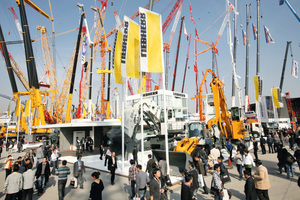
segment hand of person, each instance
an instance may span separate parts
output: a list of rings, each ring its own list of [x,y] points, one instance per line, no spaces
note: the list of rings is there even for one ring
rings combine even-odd
[[[222,189],[221,194],[224,194],[224,191]]]
[[[161,193],[164,193],[164,189],[161,189]]]

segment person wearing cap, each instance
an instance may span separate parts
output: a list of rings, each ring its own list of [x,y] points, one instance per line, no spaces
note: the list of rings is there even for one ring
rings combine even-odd
[[[256,160],[254,161],[257,167],[257,169],[254,175],[252,175],[254,179],[255,183],[256,193],[259,199],[262,200],[269,200],[268,189],[271,187],[270,184],[267,168],[263,166],[261,160]]]
[[[78,185],[79,183],[81,189],[83,189],[83,171],[84,173],[86,172],[85,169],[84,163],[85,162],[81,161],[82,155],[80,155],[77,157],[77,161],[74,163],[73,172],[73,176],[77,178],[78,182]]]

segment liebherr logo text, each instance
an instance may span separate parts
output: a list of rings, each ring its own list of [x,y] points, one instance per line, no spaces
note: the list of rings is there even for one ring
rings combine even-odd
[[[140,24],[141,34],[140,36],[141,40],[140,42],[141,46],[141,57],[147,57],[147,39],[146,32],[147,34],[146,23],[146,15],[145,13],[141,13],[141,26]]]
[[[125,22],[124,31],[123,40],[122,47],[121,62],[122,64],[126,64],[126,52],[127,48],[128,34],[128,30],[129,24],[126,20]]]

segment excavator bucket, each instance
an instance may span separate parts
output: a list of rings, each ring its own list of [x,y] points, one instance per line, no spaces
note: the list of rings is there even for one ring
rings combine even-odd
[[[181,176],[180,169],[188,169],[188,161],[192,161],[192,158],[188,153],[184,152],[169,151],[169,159],[170,171],[170,175],[177,176]],[[166,154],[165,150],[152,150],[154,160],[158,161],[161,159],[166,159]]]

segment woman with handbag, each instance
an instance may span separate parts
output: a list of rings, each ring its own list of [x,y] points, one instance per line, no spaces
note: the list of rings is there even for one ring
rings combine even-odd
[[[214,196],[214,199],[217,200],[222,200],[224,195],[223,186],[222,181],[220,175],[220,166],[219,164],[215,164],[214,167],[214,172],[212,174],[211,191],[211,192]]]

